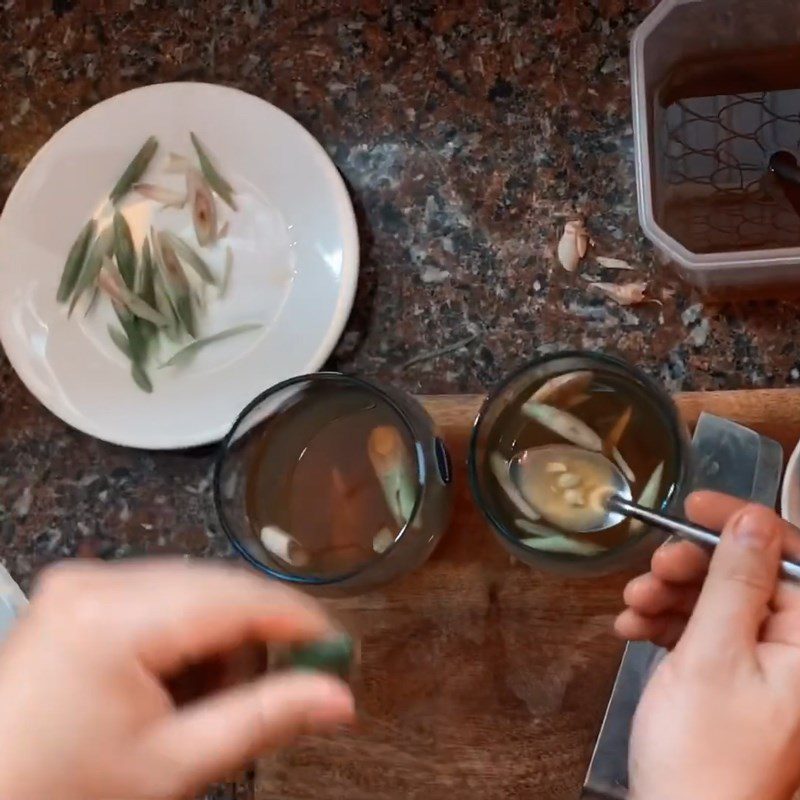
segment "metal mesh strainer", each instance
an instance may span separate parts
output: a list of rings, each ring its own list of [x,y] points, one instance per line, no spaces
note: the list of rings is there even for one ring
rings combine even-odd
[[[657,217],[663,228],[693,252],[703,253],[797,246],[800,242],[800,217],[768,169],[771,156],[781,151],[797,154],[800,150],[800,90],[786,90],[678,100],[662,112],[657,145],[659,178],[656,202]]]

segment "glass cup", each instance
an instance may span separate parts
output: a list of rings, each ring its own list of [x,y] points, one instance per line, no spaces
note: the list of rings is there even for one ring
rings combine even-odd
[[[600,534],[590,538],[574,537],[578,543],[601,541],[603,549],[589,555],[533,549],[525,544],[526,537],[519,523],[520,514],[509,502],[492,467],[492,454],[504,449],[515,452],[533,445],[519,443],[524,437],[523,422],[514,428],[515,420],[525,420],[519,409],[546,381],[568,373],[591,372],[598,382],[592,386],[598,391],[618,392],[632,408],[633,418],[639,420],[638,432],[644,430],[649,438],[645,448],[645,457],[664,463],[664,477],[657,507],[665,512],[679,505],[689,481],[690,447],[686,427],[669,395],[645,374],[625,361],[604,354],[577,351],[552,354],[533,361],[503,382],[486,400],[474,424],[469,453],[469,473],[472,490],[478,506],[509,552],[523,563],[568,574],[583,575],[605,574],[633,567],[645,559],[664,538],[661,533],[645,527],[629,533],[611,535],[608,546]],[[618,454],[624,458],[632,451],[622,438]],[[571,444],[551,432],[551,441],[542,444]],[[604,421],[606,431],[613,421]],[[581,415],[577,407],[573,414]]]
[[[449,522],[451,509],[450,459],[429,415],[413,398],[395,390],[337,373],[318,373],[290,379],[264,392],[244,409],[223,443],[215,466],[214,493],[216,510],[222,526],[236,550],[254,567],[270,576],[318,594],[339,595],[356,593],[375,587],[416,568],[429,557]],[[395,444],[404,481],[402,487],[392,482],[395,472],[381,472],[373,458],[373,435],[377,429],[390,432],[389,441]]]

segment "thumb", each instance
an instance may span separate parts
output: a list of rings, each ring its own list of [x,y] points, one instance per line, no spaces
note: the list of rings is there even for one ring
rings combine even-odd
[[[146,748],[158,763],[165,763],[181,794],[225,777],[267,751],[288,743],[300,734],[327,732],[354,719],[354,700],[347,684],[326,675],[289,673],[262,678],[257,682],[225,692],[179,711],[167,718],[147,737]]]
[[[752,649],[756,644],[761,626],[768,612],[776,587],[782,547],[783,522],[773,511],[762,506],[750,504],[732,515],[726,524],[711,561],[710,568],[698,601],[681,643],[683,649],[697,647],[696,651],[708,654],[710,658],[724,657],[733,650]]]

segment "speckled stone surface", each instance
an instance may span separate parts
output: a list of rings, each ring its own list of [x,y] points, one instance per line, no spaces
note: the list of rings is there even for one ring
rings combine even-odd
[[[448,3],[323,0],[229,2],[177,0],[0,2],[0,202],[5,198],[28,161],[58,128],[96,102],[133,87],[167,80],[202,80],[234,86],[269,100],[298,119],[320,140],[346,178],[357,210],[362,247],[361,281],[356,306],[332,365],[422,392],[476,391],[491,385],[526,358],[566,346],[618,350],[664,381],[670,389],[732,388],[800,383],[800,362],[794,345],[800,326],[795,308],[780,302],[742,306],[707,306],[658,266],[637,225],[627,54],[629,35],[651,6],[648,0],[472,0]],[[0,556],[26,588],[41,565],[64,556],[178,552],[201,556],[228,554],[208,501],[211,451],[156,455],[111,447],[68,429],[31,398],[0,353]],[[564,273],[554,259],[560,224],[577,213],[585,216],[599,252],[631,260],[662,303],[624,309],[588,290],[584,277]],[[469,343],[435,360],[408,361],[467,339]],[[588,264],[583,272],[616,282],[624,278]],[[13,268],[13,254],[2,253],[2,269]],[[234,797],[231,787],[216,796]]]

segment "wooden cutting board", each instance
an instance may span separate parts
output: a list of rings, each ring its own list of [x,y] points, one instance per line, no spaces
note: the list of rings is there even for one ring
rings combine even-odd
[[[482,400],[479,396],[425,397],[425,405],[438,422],[452,453],[455,475],[455,511],[452,526],[429,562],[416,572],[376,592],[330,604],[362,642],[362,673],[354,686],[362,718],[356,731],[333,739],[306,737],[297,747],[258,763],[255,796],[257,800],[460,800],[573,800],[577,799],[617,669],[623,646],[610,633],[612,620],[621,607],[621,591],[630,574],[598,579],[568,579],[514,564],[499,544],[471,500],[465,469],[469,431]],[[788,456],[800,436],[800,390],[686,394],[676,398],[682,414],[691,427],[703,410],[738,421],[782,442]]]

